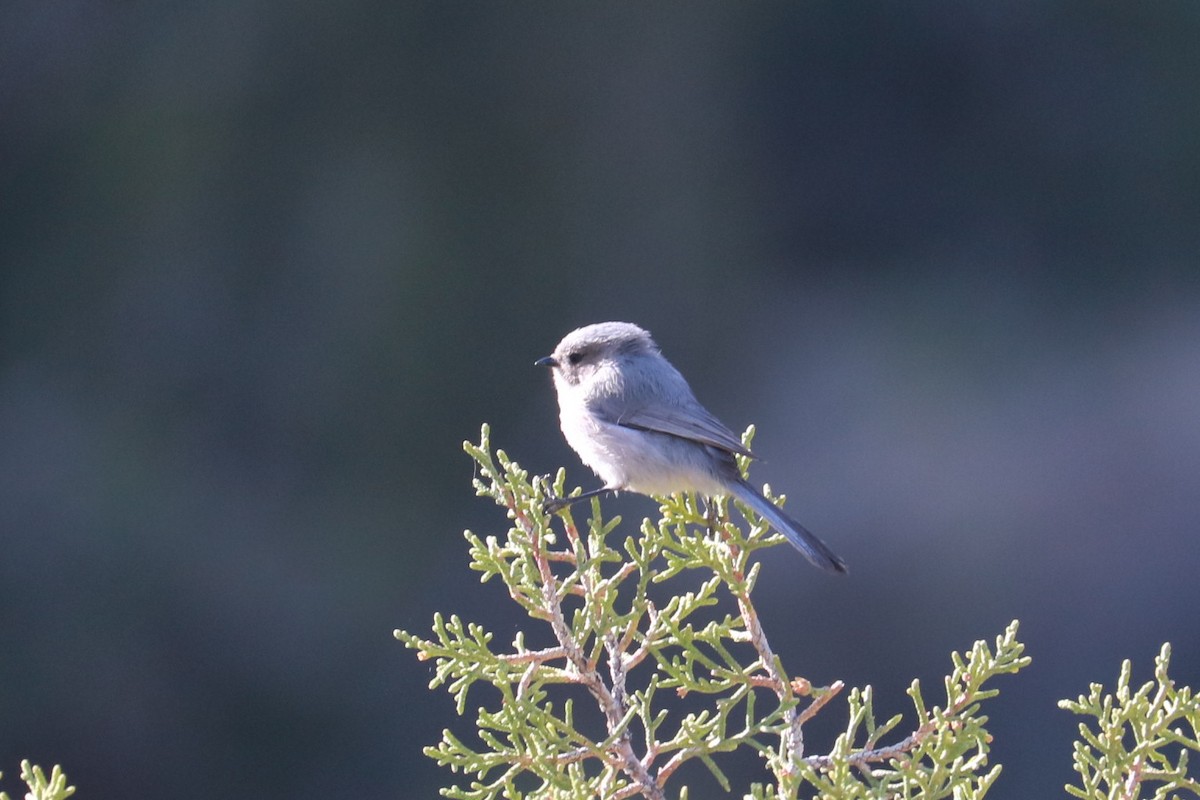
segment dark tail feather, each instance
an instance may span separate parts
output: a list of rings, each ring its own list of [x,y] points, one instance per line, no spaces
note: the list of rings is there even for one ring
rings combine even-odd
[[[741,481],[731,487],[731,493],[739,500],[763,517],[814,565],[826,571],[836,573],[845,573],[847,569],[843,561],[820,539],[782,511],[757,490],[747,482]]]

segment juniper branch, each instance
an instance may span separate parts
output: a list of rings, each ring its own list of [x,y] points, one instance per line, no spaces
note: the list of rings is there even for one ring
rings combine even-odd
[[[1189,754],[1200,754],[1200,698],[1188,687],[1177,687],[1168,674],[1171,647],[1164,643],[1155,662],[1154,679],[1135,690],[1131,689],[1132,663],[1127,660],[1122,664],[1115,692],[1107,694],[1100,683],[1091,684],[1089,693],[1073,701],[1064,700],[1059,703],[1061,708],[1094,719],[1095,729],[1084,723],[1079,724],[1080,740],[1075,743],[1074,766],[1080,777],[1080,786],[1069,785],[1065,788],[1071,796],[1098,800],[1112,798],[1138,798],[1144,788],[1154,790],[1153,798],[1175,797],[1174,792],[1187,792],[1200,797],[1200,780],[1189,771]]]
[[[499,709],[477,714],[481,749],[473,749],[445,731],[441,744],[425,751],[443,764],[478,776],[469,786],[446,789],[444,795],[462,800],[587,797],[665,799],[667,787],[684,764],[698,759],[727,791],[732,787],[713,757],[747,746],[761,753],[776,782],[773,787],[751,787],[751,796],[793,800],[805,782],[827,797],[911,797],[910,787],[925,787],[931,797],[962,789],[964,798],[981,796],[998,774],[998,766],[982,775],[988,739],[977,703],[996,692],[982,687],[994,675],[1015,671],[1025,664],[1013,625],[997,642],[994,654],[980,641],[965,659],[955,654],[945,710],[924,708],[918,683],[909,688],[917,710],[917,727],[898,743],[881,744],[901,718],[875,724],[870,688],[850,690],[848,727],[828,754],[807,754],[803,726],[844,692],[841,681],[820,689],[804,678],[791,678],[769,642],[751,595],[760,569],[752,555],[783,540],[753,518],[747,530],[727,519],[714,521],[693,495],[660,498],[662,519],[642,522],[640,534],[626,537],[622,553],[607,542],[621,520],[604,520],[595,497],[586,529],[577,526],[568,506],[548,516],[543,509],[546,496],[566,496],[562,469],[551,486],[530,477],[501,451],[491,452],[486,425],[479,445],[465,446],[480,468],[475,489],[503,507],[512,524],[505,539],[468,534],[473,567],[485,581],[497,576],[527,615],[548,625],[555,645],[531,650],[519,633],[510,652],[496,652],[488,632],[455,618],[435,617],[436,641],[397,631],[397,636],[436,664],[433,686],[448,684],[461,713],[473,682],[489,681],[502,695]],[[563,682],[585,688],[602,720],[600,740],[585,735],[576,723],[572,701],[556,707],[549,692]],[[675,594],[661,607],[649,599],[649,587],[698,570],[705,576],[697,588]],[[662,690],[703,698],[698,712],[670,713],[655,696]],[[529,774],[542,781],[531,793],[517,783]]]

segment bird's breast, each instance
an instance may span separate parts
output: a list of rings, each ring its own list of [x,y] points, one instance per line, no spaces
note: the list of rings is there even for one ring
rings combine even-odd
[[[666,495],[682,491],[696,491],[708,495],[718,495],[726,493],[717,461],[724,455],[703,444],[672,435],[632,428],[606,421],[591,414],[584,404],[574,405],[562,404],[560,422],[565,438],[580,457],[610,488],[632,490],[643,494]]]

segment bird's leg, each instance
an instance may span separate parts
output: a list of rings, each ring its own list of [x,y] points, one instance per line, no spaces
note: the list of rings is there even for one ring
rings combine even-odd
[[[703,506],[703,516],[710,535],[715,535],[717,531],[717,526],[720,521],[719,517],[717,503],[710,497],[698,496],[698,502]]]
[[[563,510],[578,501],[592,497],[614,492],[614,489],[605,486],[570,497],[564,497],[548,496],[543,505],[543,511],[546,513],[554,513]]]

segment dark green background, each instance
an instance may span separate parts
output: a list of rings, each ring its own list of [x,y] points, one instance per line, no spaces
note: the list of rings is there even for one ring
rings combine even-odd
[[[431,671],[390,637],[395,626],[424,632],[437,608],[488,622],[505,644],[518,626],[501,588],[468,572],[461,529],[500,533],[507,521],[473,493],[461,443],[489,420],[497,444],[537,473],[568,465],[573,483],[594,484],[560,438],[549,377],[531,365],[577,324],[619,318],[647,326],[708,406],[733,428],[759,424],[757,477],[790,494],[789,510],[831,543],[852,568],[846,579],[827,578],[784,547],[767,554],[757,600],[776,651],[812,680],[876,684],[882,714],[906,708],[903,688],[917,675],[937,694],[949,654],[1019,618],[1035,662],[990,709],[1002,799],[1054,796],[1068,779],[1075,720],[1053,703],[1115,677],[1124,656],[1144,680],[1161,641],[1176,643],[1175,677],[1200,685],[1200,47],[1200,17],[1193,3],[781,4],[150,3],[9,1],[0,14],[0,765],[11,779],[20,757],[63,763],[86,797],[429,797],[449,778],[419,754],[455,716],[449,698],[425,690]],[[655,508],[642,497],[613,503],[632,525]],[[710,777],[692,773],[693,797],[721,796]],[[844,721],[828,710],[814,746]],[[757,768],[753,758],[723,762],[735,774]]]

